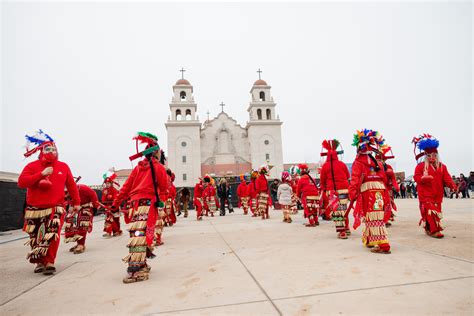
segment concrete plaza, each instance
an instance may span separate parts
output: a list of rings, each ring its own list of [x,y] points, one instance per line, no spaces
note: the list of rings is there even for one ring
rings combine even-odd
[[[395,223],[389,230],[392,255],[373,254],[361,244],[361,227],[347,240],[337,240],[333,222],[322,221],[317,228],[306,228],[301,213],[293,216],[293,224],[282,223],[281,211],[271,211],[268,221],[242,215],[241,210],[224,217],[205,218],[202,222],[196,222],[194,211],[186,220],[181,216],[176,226],[165,229],[163,246],[156,250],[157,257],[150,261],[152,270],[148,281],[131,284],[122,284],[126,266],[121,260],[127,253],[127,235],[106,240],[102,238],[103,217],[96,217],[93,232],[88,236],[86,252],[77,256],[67,250],[73,245],[61,243],[56,264],[58,272],[53,276],[33,274],[33,266],[24,259],[29,248],[23,245],[26,234],[20,231],[12,231],[0,237],[0,255],[3,274],[0,284],[0,315],[15,315],[158,314],[211,315],[238,314],[242,315],[379,314],[438,314],[473,315],[474,254],[473,249],[473,200],[445,200],[444,211],[445,238],[440,240],[427,237],[419,226],[418,200],[397,200],[399,210]]]

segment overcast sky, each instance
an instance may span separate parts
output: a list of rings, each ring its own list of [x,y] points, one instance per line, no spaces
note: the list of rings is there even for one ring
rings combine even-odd
[[[338,138],[346,151],[344,159],[348,162],[354,159],[355,149],[351,147],[352,135],[356,129],[369,128],[380,130],[394,150],[396,169],[412,175],[415,165],[411,138],[422,132],[430,132],[440,140],[440,156],[453,174],[473,170],[472,119],[472,8],[471,2],[383,2],[274,4],[230,3],[187,4],[145,3],[77,3],[62,4],[46,3],[2,3],[2,64],[1,153],[0,170],[18,172],[33,158],[24,160],[24,135],[41,128],[56,140],[61,160],[67,162],[75,175],[82,175],[84,183],[95,184],[102,182],[102,175],[109,167],[130,168],[128,156],[136,151],[131,139],[136,131],[149,131],[158,135],[162,147],[167,148],[165,122],[168,116],[173,83],[180,77],[179,68],[187,69],[185,76],[193,85],[200,118],[204,120],[208,109],[213,117],[220,111],[219,102],[227,104],[225,111],[244,126],[248,118],[249,91],[261,67],[263,77],[271,86],[278,113],[282,122],[284,162],[318,161],[323,138]]]

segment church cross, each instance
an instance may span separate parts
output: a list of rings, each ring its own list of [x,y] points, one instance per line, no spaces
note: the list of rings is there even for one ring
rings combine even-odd
[[[261,80],[261,73],[264,72],[260,70],[260,67],[257,72],[259,76],[259,80]]]
[[[221,112],[225,112],[224,111],[223,109],[225,105],[222,101],[220,105],[222,109],[221,108]]]
[[[179,70],[182,74],[182,79],[184,79],[184,72],[186,71],[183,67],[181,68],[183,69]]]

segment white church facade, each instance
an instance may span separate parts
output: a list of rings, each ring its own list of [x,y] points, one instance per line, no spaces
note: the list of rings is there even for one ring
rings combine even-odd
[[[194,99],[193,92],[193,87],[189,81],[182,77],[173,87],[173,95],[170,105],[170,115],[166,123],[168,147],[167,165],[176,175],[175,186],[180,187],[191,187],[206,173],[218,176],[236,176],[258,168],[263,164],[271,165],[270,178],[278,178],[283,170],[283,159],[281,129],[282,122],[276,112],[276,105],[271,94],[271,87],[265,81],[260,79],[255,82],[250,90],[251,100],[247,109],[250,118],[244,127],[223,111],[214,118],[201,123],[197,115],[197,104]]]

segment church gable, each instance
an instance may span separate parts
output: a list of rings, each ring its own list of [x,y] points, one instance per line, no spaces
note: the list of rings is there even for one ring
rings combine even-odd
[[[244,164],[249,164],[250,162],[249,144],[246,129],[239,125],[235,120],[228,116],[225,112],[221,112],[215,119],[205,122],[204,126],[201,130],[201,157],[202,165],[221,165]]]

